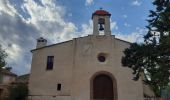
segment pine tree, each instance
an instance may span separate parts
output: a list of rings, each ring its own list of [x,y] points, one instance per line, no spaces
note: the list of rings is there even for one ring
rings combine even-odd
[[[4,68],[6,64],[5,58],[7,57],[7,54],[2,48],[0,44],[0,70],[3,66]]]
[[[148,26],[146,26],[148,30],[148,32],[144,37],[144,42],[140,44],[136,43],[132,43],[129,48],[125,49],[124,54],[126,55],[122,57],[122,65],[130,68],[133,69],[134,79],[134,80],[138,80],[141,75],[143,72],[146,78],[145,80],[144,80],[146,84],[149,84],[152,88],[157,96],[160,96],[161,92],[161,89],[163,89],[167,86],[170,81],[170,1],[168,0],[153,0],[153,5],[157,7],[156,8],[155,10],[150,10],[149,19],[147,20],[148,22]]]

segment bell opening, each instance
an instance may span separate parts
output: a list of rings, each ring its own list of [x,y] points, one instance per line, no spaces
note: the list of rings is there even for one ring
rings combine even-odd
[[[99,31],[103,31],[104,29],[104,25],[103,24],[99,24]]]
[[[98,24],[99,30],[99,35],[104,35],[104,24]]]
[[[99,32],[99,35],[104,35],[104,26],[105,22],[104,18],[99,18],[98,21],[98,26],[99,30],[98,28]]]

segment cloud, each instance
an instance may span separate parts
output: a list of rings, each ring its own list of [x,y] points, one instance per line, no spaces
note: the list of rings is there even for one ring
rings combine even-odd
[[[115,33],[114,34],[116,37],[117,38],[130,42],[134,43],[132,42],[138,42],[139,43],[143,42],[143,37],[146,32],[146,30],[145,29],[137,28],[136,31],[129,34]]]
[[[81,28],[82,26],[82,29],[80,33],[81,35],[79,36],[86,36],[93,33],[93,24],[92,20],[89,20],[89,22],[85,24],[82,24]]]
[[[23,8],[27,10],[28,13],[31,17],[26,21],[33,24],[37,29],[41,31],[40,34],[42,36],[48,39],[53,43],[61,41],[67,40],[73,37],[75,35],[73,34],[77,29],[73,22],[66,22],[63,18],[66,12],[64,7],[56,4],[54,1],[55,0],[42,0],[42,5],[37,4],[35,1],[31,0],[25,0],[25,3],[23,4]]]
[[[89,6],[93,4],[93,0],[86,0],[86,4],[84,5]]]
[[[32,24],[28,24],[23,21],[22,19],[17,16],[12,16],[6,13],[2,12],[1,12],[2,14],[0,16],[0,21],[1,25],[0,30],[0,43],[3,47],[7,53],[8,55],[7,61],[8,65],[7,66],[13,67],[13,71],[19,74],[25,73],[29,72],[28,68],[25,65],[31,64],[31,54],[29,50],[30,50],[35,47],[34,46],[35,38],[39,36],[35,35],[39,32],[38,31],[36,28],[34,28]]]
[[[115,30],[113,29],[118,30],[117,22],[115,21],[111,21],[111,26],[110,24],[111,30]]]
[[[0,0],[0,26],[1,24],[0,31],[0,43],[7,53],[8,53],[7,64],[14,69],[11,70],[19,75],[27,73],[30,71],[31,63],[31,55],[30,50],[35,48],[36,44],[36,39],[42,36],[43,37],[47,39],[49,44],[57,43],[63,41],[72,39],[73,37],[86,36],[90,34],[92,34],[93,25],[91,20],[87,23],[82,24],[81,26],[81,30],[78,31],[78,29],[74,23],[65,20],[64,17],[67,13],[67,9],[64,6],[58,5],[57,1],[51,0],[39,0],[40,3],[38,3],[34,0],[23,0],[23,2],[22,3],[17,5],[24,13],[24,14],[18,11],[18,8],[15,8],[14,4],[11,4],[9,0]],[[119,38],[125,39],[126,40],[127,39],[131,41],[135,41],[135,36],[138,36],[139,31],[137,31],[129,35],[119,34],[117,34]],[[113,21],[111,21],[111,29],[114,30],[118,30],[117,22]],[[90,4],[94,1],[91,0],[87,1],[89,5]],[[25,13],[28,16],[24,16]]]
[[[124,18],[126,18],[129,17],[125,14],[121,16]]]
[[[23,74],[27,73],[30,71],[31,61],[31,55],[30,50],[34,48],[36,43],[36,39],[42,36],[47,39],[50,44],[63,41],[71,39],[76,36],[77,27],[76,27],[74,23],[70,22],[66,22],[63,18],[66,12],[64,7],[56,4],[59,4],[53,1],[55,0],[40,0],[41,4],[38,3],[33,0],[24,0],[24,1],[20,6],[22,11],[28,15],[26,19],[21,13],[18,12],[18,11],[13,4],[12,4],[7,0],[1,0],[0,3],[0,25],[1,23],[0,32],[0,43],[8,54],[7,62],[8,64],[7,66],[13,67],[12,71],[20,75]]]
[[[12,16],[13,16],[17,13],[16,9],[12,6],[8,0],[0,0],[0,11],[2,11]]]
[[[131,25],[125,22],[124,25],[126,27],[130,27]]]
[[[134,0],[132,3],[132,5],[137,6],[139,6],[143,3],[139,0]]]

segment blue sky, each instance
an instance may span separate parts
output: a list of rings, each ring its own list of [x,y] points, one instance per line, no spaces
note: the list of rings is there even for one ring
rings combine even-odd
[[[112,14],[111,19],[111,26],[112,34],[121,39],[132,42],[142,42],[142,37],[147,31],[145,27],[147,24],[146,20],[149,13],[149,10],[153,9],[152,0],[0,0],[0,43],[5,50],[8,54],[7,62],[7,66],[13,67],[12,71],[19,75],[29,73],[31,64],[32,55],[30,52],[30,50],[35,48],[36,44],[36,39],[40,37],[44,37],[48,40],[48,44],[51,44],[69,40],[76,37],[81,37],[86,36],[92,34],[92,30],[93,24],[92,26],[91,16],[94,11],[102,7],[105,11],[106,10]]]

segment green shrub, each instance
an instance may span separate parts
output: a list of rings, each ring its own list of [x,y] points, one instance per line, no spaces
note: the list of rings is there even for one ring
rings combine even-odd
[[[8,100],[26,100],[26,98],[28,94],[28,88],[26,84],[18,84],[14,86],[11,86],[9,89],[9,94],[7,98],[5,99]]]

